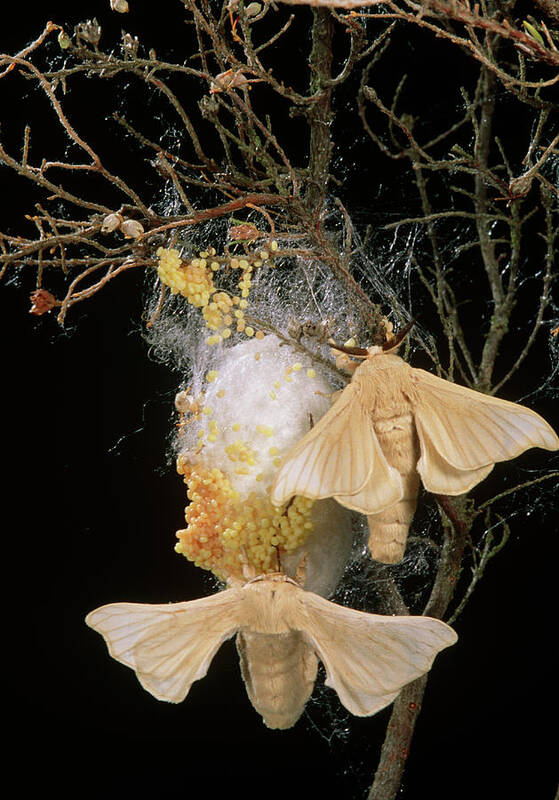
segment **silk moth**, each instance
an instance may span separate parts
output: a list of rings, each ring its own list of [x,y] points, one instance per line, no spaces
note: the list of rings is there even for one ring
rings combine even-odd
[[[232,586],[212,596],[182,603],[161,605],[116,603],[100,607],[87,616],[86,623],[104,636],[112,657],[133,669],[143,687],[159,700],[177,703],[185,699],[193,682],[204,677],[215,654],[224,641],[236,634],[242,673],[250,700],[268,727],[283,729],[295,724],[313,690],[319,658],[326,668],[326,684],[335,690],[344,706],[357,717],[372,715],[393,701],[404,685],[428,671],[437,653],[457,641],[455,631],[440,620],[422,616],[380,616],[343,607],[304,589],[295,581],[282,573],[269,573]]]
[[[496,462],[512,459],[531,447],[559,450],[559,438],[545,420],[528,408],[457,385],[409,365],[394,352],[401,340],[399,335],[397,343],[387,347],[353,348],[347,351],[365,360],[355,370],[351,381],[320,420],[287,454],[276,475],[271,494],[273,504],[280,507],[296,494],[316,499],[333,497],[342,505],[367,515],[370,533],[369,546],[373,558],[386,563],[398,563],[404,554],[408,529],[415,511],[420,478],[426,490],[437,494],[458,495],[467,492],[489,474]]]

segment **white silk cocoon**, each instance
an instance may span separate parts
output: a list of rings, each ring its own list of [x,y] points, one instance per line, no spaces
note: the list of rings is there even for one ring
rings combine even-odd
[[[329,408],[332,388],[314,367],[310,359],[271,334],[261,339],[250,339],[216,353],[215,359],[207,364],[206,378],[198,394],[192,394],[202,410],[184,429],[179,441],[178,454],[211,468],[216,467],[224,473],[242,497],[268,494],[281,459]],[[351,549],[351,514],[332,499],[315,502],[312,512],[314,528],[305,544],[289,555],[282,556],[282,570],[293,576],[303,554],[307,555],[305,588],[325,596],[331,594],[340,578]]]

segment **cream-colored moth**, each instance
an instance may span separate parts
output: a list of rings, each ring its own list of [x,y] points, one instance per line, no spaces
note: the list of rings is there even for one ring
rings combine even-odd
[[[283,573],[269,573],[232,586],[212,596],[182,603],[156,605],[128,603],[114,603],[96,609],[87,616],[86,623],[103,635],[113,658],[132,668],[144,688],[158,699],[176,703],[184,700],[193,682],[204,677],[215,654],[224,641],[236,634],[242,673],[250,699],[268,727],[284,729],[295,724],[313,690],[319,658],[326,668],[326,684],[335,690],[344,706],[355,716],[373,715],[394,700],[404,685],[428,671],[437,653],[457,641],[455,631],[440,620],[422,616],[379,616],[343,607],[304,589]]]
[[[296,494],[316,499],[333,497],[342,505],[367,515],[370,533],[369,546],[373,558],[386,563],[398,563],[404,554],[408,529],[415,511],[420,479],[427,490],[436,494],[459,495],[468,491],[487,476],[496,462],[512,459],[531,447],[559,450],[559,438],[544,419],[528,408],[457,385],[411,366],[393,352],[403,338],[398,335],[396,343],[364,349],[352,348],[348,352],[365,360],[355,369],[351,383],[341,392],[330,409],[318,422],[286,455],[274,481],[271,496],[273,504],[280,507]]]

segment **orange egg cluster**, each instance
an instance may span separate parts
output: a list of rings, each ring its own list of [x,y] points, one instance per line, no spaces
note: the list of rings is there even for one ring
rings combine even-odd
[[[190,501],[185,513],[188,528],[177,532],[178,542],[175,549],[199,567],[210,570],[220,579],[225,580],[229,577],[243,578],[243,563],[247,562],[255,568],[258,574],[275,571],[282,553],[290,553],[304,543],[313,526],[310,516],[314,501],[298,496],[284,509],[273,507],[267,495],[252,494],[245,498],[233,489],[227,476],[219,469],[190,463],[186,456],[178,456],[177,469],[188,486],[187,495]]]

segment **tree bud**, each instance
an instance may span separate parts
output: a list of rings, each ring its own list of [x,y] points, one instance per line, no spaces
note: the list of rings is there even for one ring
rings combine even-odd
[[[129,5],[127,0],[110,0],[110,5],[111,9],[119,13],[127,13],[129,10]]]
[[[141,237],[144,232],[144,229],[141,223],[135,220],[128,219],[121,223],[121,228],[122,232],[126,238],[137,238]]]

